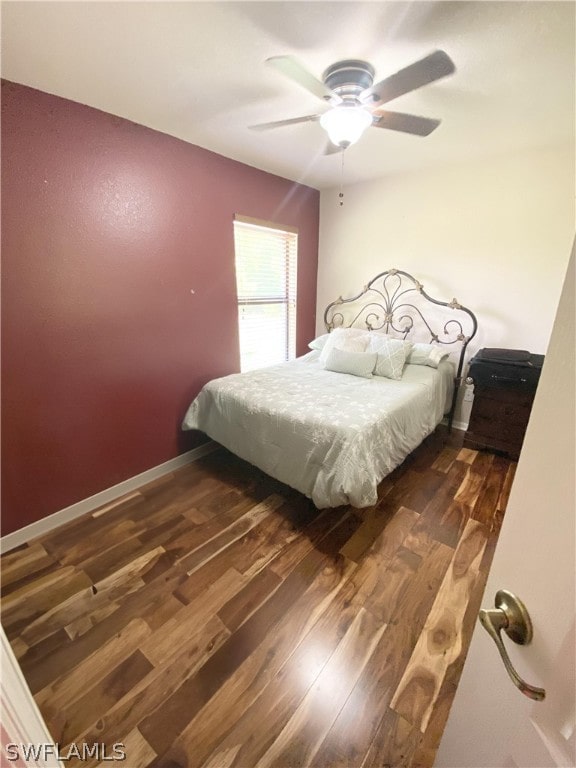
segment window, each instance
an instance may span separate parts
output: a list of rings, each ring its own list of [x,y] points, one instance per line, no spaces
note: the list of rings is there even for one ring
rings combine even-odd
[[[297,230],[240,216],[236,216],[234,223],[235,260],[239,318],[239,330],[241,371],[246,371],[286,361],[295,357],[296,338],[296,283],[297,261]]]

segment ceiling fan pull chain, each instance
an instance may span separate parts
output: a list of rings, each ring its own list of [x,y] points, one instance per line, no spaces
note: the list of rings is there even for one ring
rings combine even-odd
[[[341,151],[341,177],[340,184],[339,201],[339,205],[343,207],[343,201],[344,195],[343,191],[344,173],[344,156],[345,150],[344,147]]]

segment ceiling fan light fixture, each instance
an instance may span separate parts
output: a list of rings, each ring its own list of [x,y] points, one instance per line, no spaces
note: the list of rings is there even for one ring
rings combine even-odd
[[[334,145],[345,148],[359,140],[363,133],[373,122],[373,115],[363,107],[345,105],[338,105],[321,116],[320,121],[321,126],[327,133],[330,140]]]

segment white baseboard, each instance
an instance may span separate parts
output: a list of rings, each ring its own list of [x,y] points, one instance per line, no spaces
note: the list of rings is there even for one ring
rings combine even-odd
[[[456,429],[464,431],[467,431],[468,427],[468,423],[466,422],[457,421],[453,421],[452,426],[455,430]],[[448,424],[448,419],[446,416],[441,423],[445,426],[449,425]]]
[[[0,553],[5,553],[42,535],[80,516],[90,512],[125,495],[158,478],[192,462],[217,449],[219,445],[212,440],[200,446],[139,474],[72,505],[0,538]]]

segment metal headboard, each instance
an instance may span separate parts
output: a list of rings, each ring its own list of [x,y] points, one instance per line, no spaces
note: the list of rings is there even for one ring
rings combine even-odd
[[[452,404],[448,416],[449,429],[451,429],[465,359],[466,347],[477,331],[477,320],[472,311],[462,305],[455,299],[449,302],[438,301],[426,293],[422,284],[406,271],[391,269],[376,275],[357,295],[347,299],[341,297],[327,306],[323,316],[326,329],[330,331],[337,327],[364,327],[370,330],[380,330],[403,339],[448,345],[459,345],[459,353]]]

